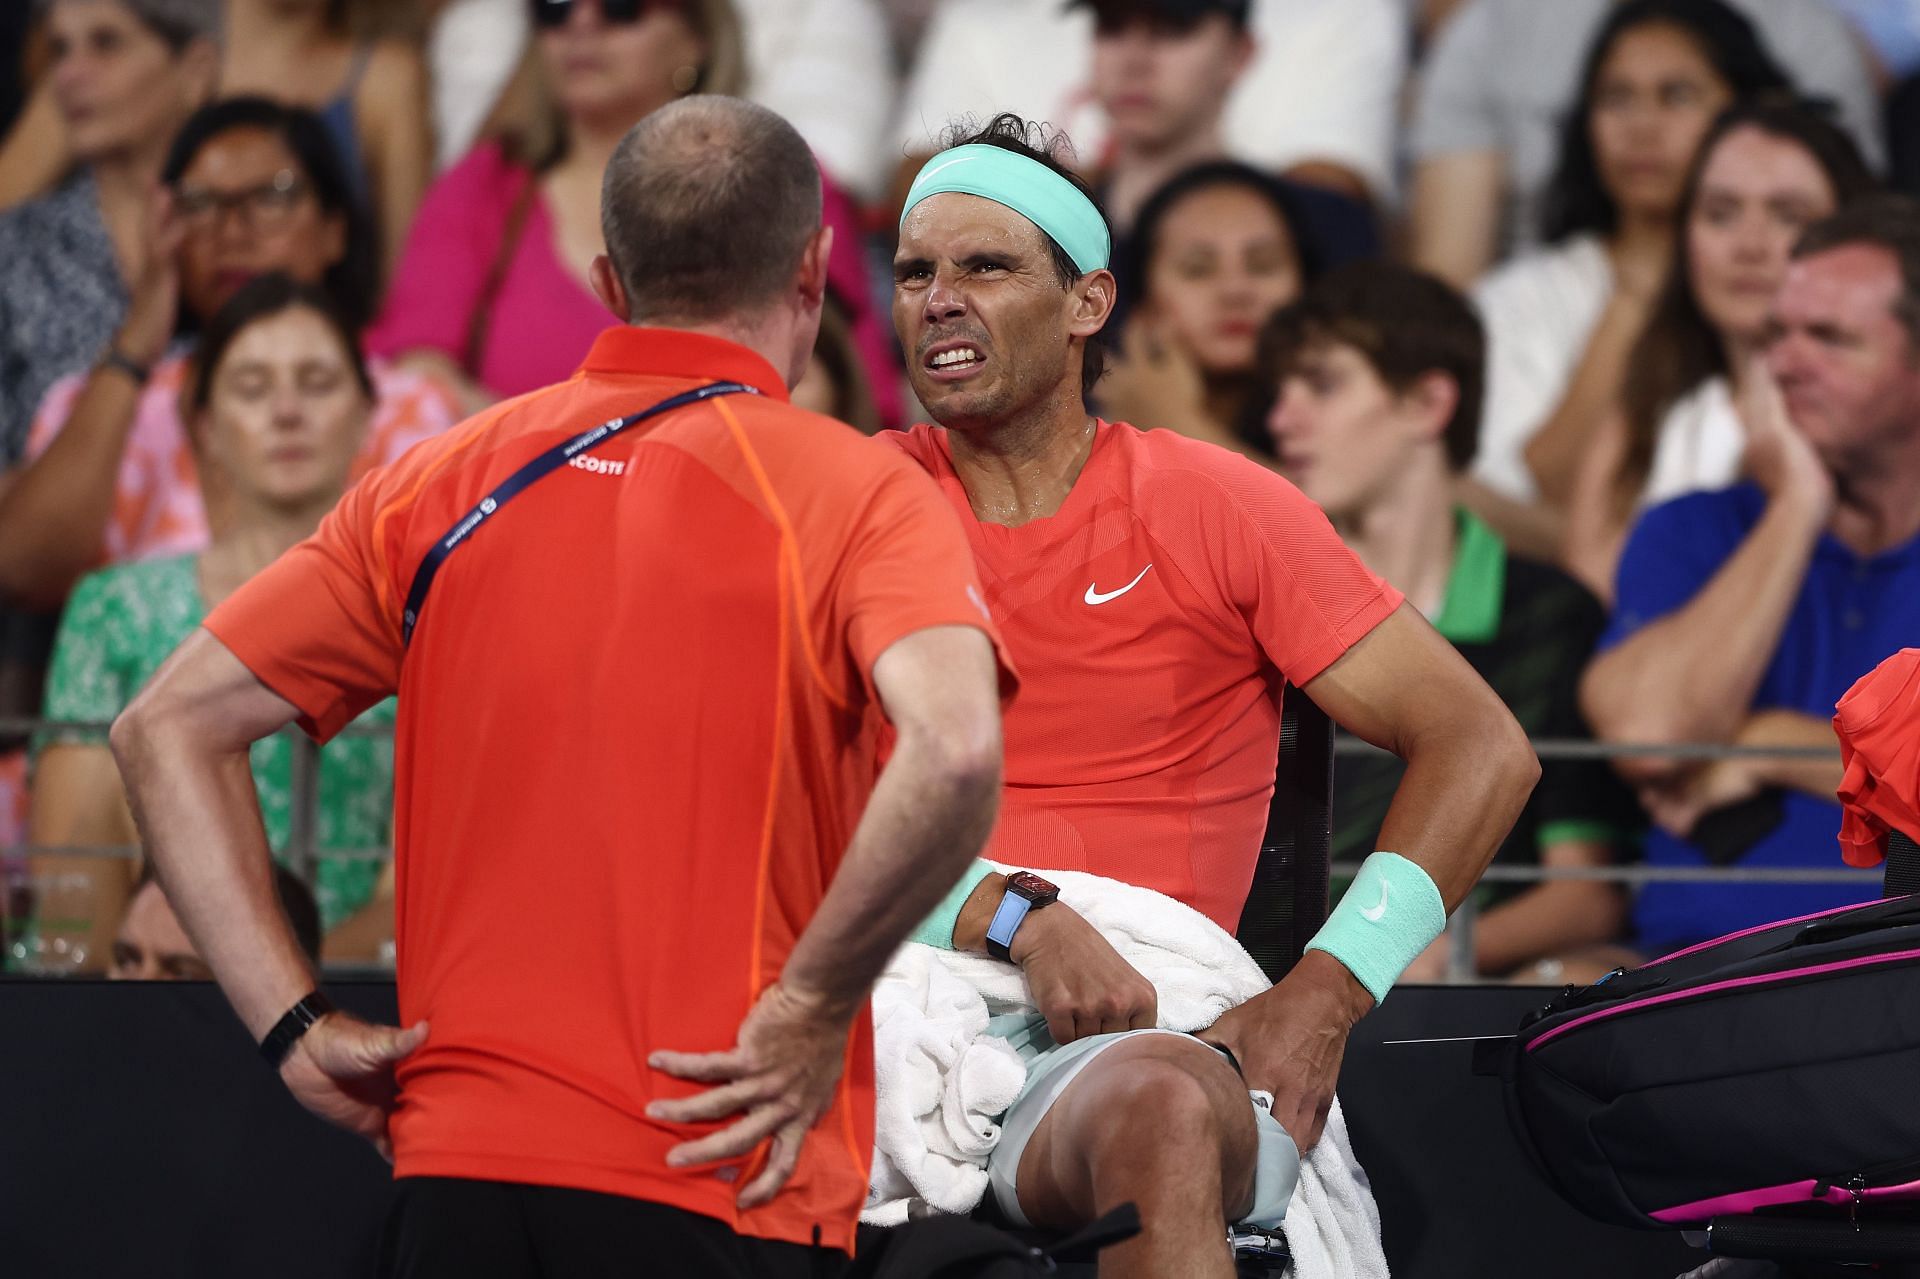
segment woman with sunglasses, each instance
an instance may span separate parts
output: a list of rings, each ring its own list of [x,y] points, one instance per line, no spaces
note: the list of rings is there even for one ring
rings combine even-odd
[[[144,269],[105,362],[52,388],[34,422],[27,464],[0,498],[0,589],[16,598],[56,604],[83,573],[102,564],[196,551],[219,526],[222,513],[217,477],[203,496],[178,406],[194,332],[251,279],[277,272],[326,287],[356,324],[371,311],[375,248],[325,126],[311,113],[259,99],[234,99],[206,107],[186,123],[166,160]],[[383,463],[457,420],[457,408],[448,390],[418,374],[374,364],[375,414],[358,470]]]
[[[81,581],[61,623],[45,704],[49,719],[88,722],[112,720],[212,608],[314,529],[344,493],[367,432],[374,391],[349,318],[324,290],[275,274],[251,282],[211,319],[182,394],[201,475],[215,483],[228,516],[210,544],[190,554],[162,556],[106,569]],[[323,853],[311,875],[330,959],[374,961],[393,931],[391,889],[381,856],[392,835],[392,736],[347,734],[320,751],[314,848]],[[36,843],[55,845],[130,845],[139,843],[104,733],[74,730],[37,738],[29,834]],[[39,876],[85,877],[65,893],[56,914],[71,921],[66,947],[48,947],[85,971],[105,969],[112,932],[137,882],[139,862],[123,856],[62,856],[36,860]],[[283,854],[295,828],[293,742],[282,735],[254,745],[250,765],[270,845]],[[389,701],[368,712],[363,722],[390,730],[395,706]]]
[[[533,125],[481,145],[434,184],[419,212],[381,321],[370,336],[371,349],[459,385],[469,409],[566,379],[609,321],[588,285],[588,267],[601,248],[600,192],[605,163],[632,125],[675,98],[694,92],[737,93],[743,79],[738,25],[728,0],[528,0],[538,32],[538,67],[550,100]]]

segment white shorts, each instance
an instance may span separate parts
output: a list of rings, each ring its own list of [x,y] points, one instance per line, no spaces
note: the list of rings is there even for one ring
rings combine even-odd
[[[1183,1034],[1171,1030],[1145,1029],[1088,1036],[1064,1045],[1054,1044],[1046,1033],[1044,1020],[1036,1018],[995,1018],[992,1029],[1013,1043],[1028,1067],[1025,1085],[1001,1120],[1002,1134],[988,1161],[990,1187],[1000,1208],[1016,1225],[1031,1226],[1019,1206],[1016,1180],[1019,1163],[1027,1145],[1045,1115],[1072,1079],[1102,1052],[1127,1038],[1158,1034]],[[1262,1091],[1249,1091],[1249,1104],[1254,1113],[1258,1140],[1253,1206],[1240,1223],[1275,1230],[1284,1217],[1298,1178],[1299,1158],[1296,1144],[1270,1112],[1272,1096]]]

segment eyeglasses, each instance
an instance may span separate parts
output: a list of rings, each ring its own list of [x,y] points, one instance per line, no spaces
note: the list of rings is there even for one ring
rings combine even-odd
[[[621,25],[637,22],[652,8],[677,8],[677,0],[598,0],[598,7],[603,20],[610,24]],[[534,20],[537,26],[547,29],[556,29],[567,25],[578,0],[530,0]]]
[[[176,188],[174,207],[184,226],[191,232],[206,232],[219,227],[228,211],[238,212],[244,224],[254,231],[269,231],[281,228],[288,222],[308,192],[308,185],[291,170],[282,170],[267,183],[240,191],[226,192],[186,188]]]

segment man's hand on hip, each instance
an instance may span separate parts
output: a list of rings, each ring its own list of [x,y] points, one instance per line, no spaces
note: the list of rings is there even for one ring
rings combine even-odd
[[[1248,1088],[1268,1091],[1274,1098],[1272,1115],[1292,1138],[1303,1155],[1317,1143],[1331,1106],[1348,1037],[1353,1024],[1373,1005],[1372,997],[1339,961],[1320,951],[1308,951],[1285,978],[1269,991],[1229,1011],[1210,1028],[1196,1033],[1202,1041],[1228,1049],[1240,1063]]]
[[[1056,902],[1025,917],[1009,948],[1010,957],[1023,968],[1034,1005],[1046,1020],[1051,1036],[1059,1044],[1095,1034],[1155,1027],[1157,1020],[1157,995],[1153,986],[1084,918],[1063,903]]]
[[[794,1172],[805,1137],[831,1105],[844,1065],[852,1016],[866,1007],[842,1008],[810,993],[777,982],[765,990],[740,1026],[734,1049],[718,1053],[652,1052],[648,1062],[655,1070],[713,1086],[689,1098],[651,1103],[648,1116],[674,1123],[711,1123],[739,1116],[735,1123],[709,1136],[680,1144],[667,1154],[670,1166],[683,1167],[740,1157],[771,1138],[764,1170],[741,1189],[737,1204],[745,1210],[770,1201]]]
[[[299,1102],[322,1119],[369,1139],[385,1160],[393,1160],[387,1124],[397,1094],[394,1065],[417,1049],[427,1039],[428,1027],[424,1021],[408,1029],[370,1024],[337,1010],[324,1016],[299,1039],[281,1067],[282,1079]]]

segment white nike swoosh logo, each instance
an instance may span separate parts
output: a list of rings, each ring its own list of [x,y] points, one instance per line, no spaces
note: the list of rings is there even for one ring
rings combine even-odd
[[[1380,885],[1381,890],[1380,899],[1378,905],[1372,908],[1361,908],[1359,913],[1370,922],[1379,922],[1386,912],[1390,887],[1389,883],[1383,880]]]
[[[1124,595],[1140,582],[1153,566],[1150,562],[1134,579],[1125,586],[1114,591],[1106,593],[1098,592],[1096,584],[1090,584],[1084,597],[1085,602],[1089,605],[1100,605]]]

